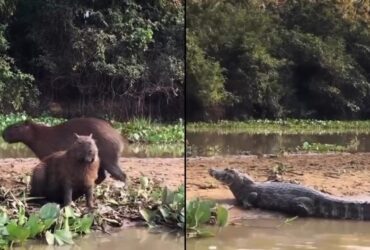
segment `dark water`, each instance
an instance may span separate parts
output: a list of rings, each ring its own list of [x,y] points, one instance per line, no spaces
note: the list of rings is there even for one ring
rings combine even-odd
[[[288,224],[284,224],[284,220],[274,219],[260,219],[256,220],[244,220],[239,226],[229,226],[216,233],[216,237],[200,239],[192,239],[187,241],[187,250],[259,250],[272,249],[277,250],[308,249],[337,250],[341,249],[360,250],[370,250],[370,222],[346,221],[311,219],[298,219]]]
[[[49,246],[44,243],[38,242],[29,242],[23,247],[18,247],[14,249],[51,250],[98,250],[120,250],[124,249],[131,250],[160,250],[164,249],[173,250],[184,250],[184,237],[176,237],[172,234],[166,233],[154,234],[149,232],[148,228],[126,228],[110,235],[99,233],[93,233],[84,237],[75,240],[75,245],[69,245],[58,247]]]
[[[312,143],[317,143],[334,144],[343,146],[347,146],[356,142],[357,148],[353,151],[362,152],[370,152],[370,134],[353,134],[351,133],[335,134],[293,135],[285,135],[275,134],[263,135],[259,134],[255,135],[242,133],[223,134],[203,132],[196,133],[187,133],[188,149],[187,154],[191,156],[225,155],[246,154],[275,154],[284,151],[296,151],[297,146],[302,146],[305,141]]]
[[[148,157],[182,157],[184,154],[184,145],[181,143],[177,144],[130,144],[126,145],[125,149],[122,154],[123,157],[139,157],[143,158]],[[3,141],[0,136],[0,158],[19,158],[34,157],[34,155],[25,145],[21,143],[9,144]]]

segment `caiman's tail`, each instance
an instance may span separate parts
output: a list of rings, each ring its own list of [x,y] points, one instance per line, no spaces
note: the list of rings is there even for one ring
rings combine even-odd
[[[319,217],[330,218],[346,219],[359,220],[370,220],[370,203],[368,202],[355,201],[345,200],[333,200],[331,201],[323,202],[317,206],[316,213]]]

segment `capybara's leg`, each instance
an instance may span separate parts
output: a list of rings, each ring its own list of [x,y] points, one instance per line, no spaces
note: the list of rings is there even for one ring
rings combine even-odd
[[[92,208],[94,207],[93,202],[93,187],[89,187],[89,189],[88,187],[85,194],[86,200],[86,206],[91,209]]]
[[[98,171],[98,177],[95,181],[96,186],[97,185],[104,181],[106,177],[105,169],[101,166],[103,165],[101,164]]]
[[[31,185],[30,196],[33,197],[43,197],[45,196],[44,187],[46,186],[45,183],[45,168],[42,166],[36,166],[33,171],[32,177],[31,180]]]
[[[73,192],[72,187],[69,183],[65,183],[64,186],[64,193],[63,198],[64,196],[63,202],[63,206],[67,206],[71,204],[72,202],[72,194]]]
[[[126,175],[117,164],[102,164],[101,166],[110,173],[113,178],[120,181],[125,182],[127,177]]]

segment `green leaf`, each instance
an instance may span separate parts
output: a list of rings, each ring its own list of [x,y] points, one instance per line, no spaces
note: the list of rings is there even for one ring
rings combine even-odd
[[[65,206],[67,207],[64,207],[64,216],[70,218],[68,217],[75,218],[74,210],[69,206]]]
[[[8,221],[8,217],[6,213],[7,212],[2,212],[1,210],[0,215],[0,226],[1,226],[5,225]]]
[[[73,237],[71,232],[70,231],[62,230],[56,230],[54,234],[55,240],[57,241],[58,245],[70,244],[70,245],[74,244],[74,243],[72,239]]]
[[[229,214],[227,209],[226,208],[222,206],[218,206],[217,209],[216,214],[217,220],[217,224],[222,227],[226,226],[228,224],[228,220]]]
[[[13,241],[20,242],[24,242],[30,235],[30,231],[29,229],[22,226],[18,225],[13,222],[7,225],[7,228],[6,226],[9,236],[9,238]]]
[[[46,219],[43,221],[44,225],[44,230],[47,230],[55,223],[56,219],[50,218],[51,219]]]
[[[84,216],[80,221],[80,227],[79,232],[85,233],[85,234],[89,233],[92,226],[94,220],[94,216],[90,215],[86,215],[88,216]]]
[[[40,220],[38,216],[33,214],[33,215],[30,216],[25,226],[30,229],[30,237],[33,238],[37,235],[41,233],[43,231],[44,227],[44,225]]]
[[[54,245],[55,240],[54,233],[53,235],[50,231],[46,231],[45,235],[45,239],[46,239],[48,245]]]
[[[40,218],[45,220],[48,219],[57,219],[60,213],[60,208],[59,204],[53,203],[48,203],[41,207],[39,214],[40,214]]]

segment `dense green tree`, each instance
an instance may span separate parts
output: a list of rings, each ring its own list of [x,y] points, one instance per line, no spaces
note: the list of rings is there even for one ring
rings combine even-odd
[[[19,70],[14,63],[14,60],[8,55],[9,43],[6,38],[5,35],[7,24],[15,8],[15,2],[13,1],[2,0],[0,3],[0,109],[6,112],[20,111],[26,106],[31,107],[36,104],[37,90],[33,84],[34,79],[32,75],[26,74]]]
[[[94,0],[65,1],[55,0],[18,0],[12,17],[7,26],[7,37],[10,44],[9,54],[14,58],[17,66],[35,78],[35,85],[40,91],[41,111],[48,111],[46,104],[56,103],[61,107],[62,113],[67,115],[88,114],[101,115],[105,114],[119,118],[126,118],[132,116],[148,116],[157,118],[172,119],[181,117],[183,109],[184,47],[184,2],[176,0],[158,0],[142,1],[130,0],[116,1]]]
[[[206,58],[213,58],[207,65],[220,65],[221,69],[217,79],[222,79],[223,87],[218,80],[212,84],[209,79],[199,79],[187,78],[187,85],[193,85],[187,96],[196,98],[190,104],[206,101],[210,103],[217,101],[219,109],[225,110],[224,116],[218,117],[224,119],[271,118],[288,117],[334,119],[369,118],[370,84],[369,74],[370,30],[369,5],[368,1],[337,1],[333,0],[323,1],[298,0],[275,1],[232,0],[226,1],[191,1],[187,4],[187,29],[193,36],[192,40],[197,41],[199,54]],[[223,100],[214,97],[211,91],[206,91],[202,97],[194,92],[202,85],[226,91],[229,98]],[[199,109],[188,106],[189,117],[196,119],[208,118],[197,113],[208,114],[215,111],[204,106]],[[191,62],[196,57],[194,53],[189,53],[186,61]],[[188,38],[187,45],[189,51],[193,45]]]

